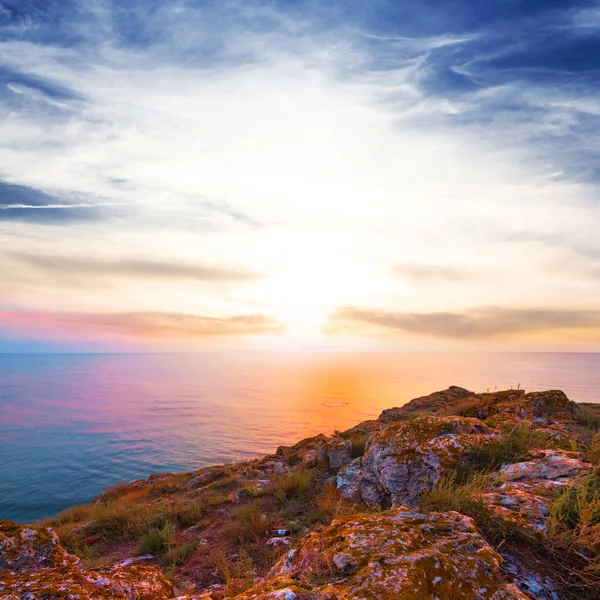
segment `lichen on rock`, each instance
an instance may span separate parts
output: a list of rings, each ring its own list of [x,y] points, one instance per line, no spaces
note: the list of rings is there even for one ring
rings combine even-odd
[[[424,416],[409,421],[393,423],[371,436],[368,449],[362,458],[356,459],[338,473],[337,486],[343,497],[350,500],[363,500],[368,504],[391,506],[403,505],[416,506],[420,495],[435,486],[442,476],[457,466],[470,448],[495,440],[496,436],[492,429],[477,419],[453,416],[445,417]]]
[[[329,527],[304,539],[275,566],[265,581],[237,597],[240,600],[266,600],[273,597],[274,588],[287,582],[287,589],[301,590],[304,598],[385,600],[389,599],[406,600],[439,598],[457,600],[495,599],[520,600],[529,598],[514,586],[503,581],[501,570],[502,558],[487,543],[479,533],[473,520],[457,513],[435,513],[427,515],[412,512],[402,507],[380,514],[346,516],[335,520]]]
[[[8,600],[109,600],[166,600],[172,596],[172,586],[155,567],[137,565],[108,567],[86,570],[82,568],[79,559],[67,553],[60,545],[56,534],[51,528],[16,524],[0,520],[0,578],[3,584],[2,597]]]

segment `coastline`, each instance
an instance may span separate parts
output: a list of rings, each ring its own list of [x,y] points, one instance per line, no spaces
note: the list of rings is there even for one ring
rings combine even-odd
[[[558,391],[525,394],[522,390],[477,394],[456,386],[412,401],[403,407],[384,410],[380,417],[330,436],[318,435],[264,457],[232,464],[207,467],[192,473],[163,473],[109,489],[88,505],[71,508],[35,527],[1,524],[0,568],[7,572],[6,597],[22,598],[24,581],[34,582],[35,598],[45,598],[43,588],[59,583],[52,576],[69,564],[61,586],[78,585],[91,599],[98,590],[85,591],[86,581],[101,576],[115,598],[288,598],[386,598],[382,586],[393,585],[396,598],[431,597],[402,594],[432,594],[441,598],[545,598],[565,597],[564,582],[583,599],[600,581],[581,563],[584,549],[588,560],[597,559],[597,539],[583,539],[577,552],[559,545],[574,532],[557,515],[557,506],[568,501],[569,490],[579,491],[582,480],[595,487],[600,456],[598,407],[573,403]],[[18,566],[27,535],[33,547],[43,548],[48,564]],[[553,548],[544,564],[534,548]],[[476,557],[473,562],[464,552],[467,541]],[[376,556],[391,568],[373,568]],[[388,547],[391,538],[404,540],[403,545]],[[126,579],[129,591],[116,590]],[[456,588],[464,588],[464,595],[456,595]],[[6,558],[9,545],[13,558]],[[58,537],[47,532],[49,525]]]

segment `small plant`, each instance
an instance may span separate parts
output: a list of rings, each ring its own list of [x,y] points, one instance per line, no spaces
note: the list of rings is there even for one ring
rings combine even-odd
[[[357,458],[364,455],[366,449],[366,445],[370,437],[369,433],[354,432],[342,434],[343,438],[351,442],[352,446],[352,450],[351,454],[353,458]]]
[[[543,448],[556,447],[556,442],[547,433],[524,426],[519,426],[511,429],[495,441],[472,448],[465,456],[462,470],[467,477],[474,472],[498,469],[503,464],[519,462],[530,458],[530,450],[536,448]],[[464,478],[459,472],[459,480]]]
[[[161,554],[169,550],[171,544],[176,532],[175,526],[171,522],[167,522],[160,528],[154,527],[150,527],[140,542],[139,553],[140,555],[147,554]]]
[[[271,493],[281,502],[287,501],[293,498],[306,498],[311,491],[311,485],[313,478],[313,473],[306,469],[297,469],[285,475],[277,476],[271,480],[268,490]]]
[[[196,551],[198,544],[195,540],[190,542],[187,542],[179,546],[170,548],[167,553],[165,557],[169,565],[174,566],[180,564],[185,561],[186,558]]]
[[[577,405],[574,412],[574,415],[578,423],[582,426],[592,430],[593,431],[598,431],[600,428],[600,417],[593,411],[587,407]]]
[[[272,528],[271,520],[265,515],[260,507],[257,503],[252,503],[240,507],[234,512],[236,519],[227,529],[228,535],[236,542],[242,544],[249,542],[257,542],[266,536]]]
[[[214,489],[210,489],[203,493],[201,497],[201,501],[208,506],[217,506],[228,502],[228,497]]]
[[[232,597],[244,591],[253,585],[255,576],[252,560],[243,549],[236,555],[235,560],[229,559],[223,551],[220,550],[215,553],[214,566],[217,572],[227,586],[226,597]]]

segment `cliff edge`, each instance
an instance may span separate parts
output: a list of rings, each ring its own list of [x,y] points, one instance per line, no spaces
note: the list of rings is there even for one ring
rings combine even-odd
[[[38,525],[20,525],[0,520],[0,597],[10,600],[114,599],[247,600],[437,599],[441,600],[510,599],[556,600],[600,598],[600,405],[578,405],[556,390],[530,393],[514,390],[478,394],[456,386],[384,411],[377,420],[364,422],[347,431],[312,437],[259,459],[210,467],[183,474],[164,473],[111,488],[87,505],[72,508]]]

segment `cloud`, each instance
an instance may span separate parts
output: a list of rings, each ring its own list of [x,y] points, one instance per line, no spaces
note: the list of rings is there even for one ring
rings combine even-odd
[[[23,328],[55,328],[59,326],[73,326],[79,329],[84,328],[96,333],[109,334],[120,334],[151,338],[164,338],[183,339],[233,335],[242,335],[264,333],[276,333],[282,331],[283,325],[271,317],[259,314],[217,317],[180,313],[158,312],[140,312],[105,314],[85,314],[81,313],[63,314],[58,313],[52,314],[0,312],[0,324]]]
[[[169,280],[192,280],[213,283],[230,283],[250,281],[260,278],[260,274],[247,270],[205,265],[186,261],[129,257],[113,259],[97,257],[84,257],[36,254],[24,252],[8,252],[4,255],[22,266],[28,266],[52,278],[85,279],[100,280],[112,277]]]
[[[447,282],[454,282],[458,283],[468,281],[482,277],[482,274],[473,271],[467,268],[461,268],[448,265],[408,264],[400,264],[394,266],[392,270],[394,274],[405,278],[414,283]]]
[[[7,183],[0,180],[0,221],[20,221],[40,223],[61,223],[73,221],[94,220],[99,218],[101,204],[96,202],[68,202],[54,195],[32,187]]]
[[[432,6],[424,2],[294,2],[87,0],[4,2],[0,22],[0,108],[7,116],[0,124],[0,174],[12,198],[0,197],[0,243],[11,271],[0,280],[1,301],[32,310],[124,313],[240,314],[252,306],[295,322],[317,322],[335,306],[372,306],[386,316],[403,306],[404,326],[423,321],[423,315],[448,315],[476,330],[485,315],[474,316],[465,306],[593,306],[600,294],[600,281],[591,267],[551,269],[579,250],[591,261],[600,253],[598,198],[600,142],[600,102],[597,97],[597,67],[588,57],[597,44],[588,2],[468,3],[464,0]],[[223,294],[224,285],[189,285],[196,282],[235,283],[235,297]],[[422,286],[446,282],[442,293],[423,294]],[[160,293],[149,293],[148,279],[161,282]],[[96,283],[106,282],[100,295]]]
[[[399,331],[412,334],[461,339],[479,339],[491,337],[513,337],[524,335],[570,330],[587,330],[600,336],[600,310],[538,309],[515,309],[499,307],[476,308],[458,312],[413,313],[393,312],[348,307],[339,309],[330,316],[326,329],[329,333],[341,333],[347,328],[351,331],[363,327],[374,326],[392,331]]]

